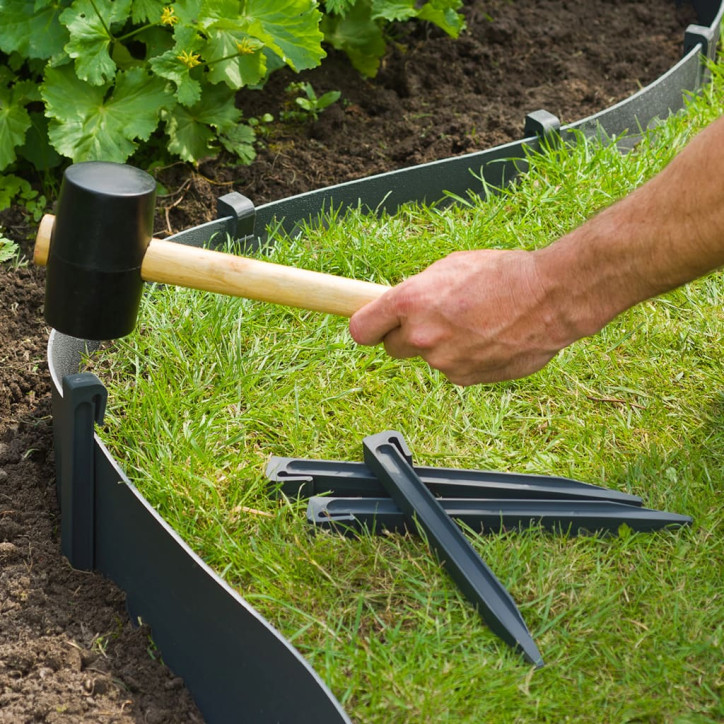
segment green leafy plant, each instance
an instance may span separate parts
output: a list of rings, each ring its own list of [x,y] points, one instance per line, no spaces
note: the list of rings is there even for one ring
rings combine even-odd
[[[365,76],[372,77],[377,73],[381,59],[386,49],[390,24],[415,19],[426,21],[435,25],[451,36],[457,37],[465,25],[463,16],[458,12],[462,5],[462,0],[429,0],[425,3],[414,0],[324,0],[327,11],[322,23],[326,41],[335,48],[345,52],[356,69]]]
[[[257,137],[265,137],[270,135],[271,131],[271,125],[274,121],[274,116],[270,113],[265,113],[258,117],[255,116],[248,119],[248,125],[255,130],[254,131]]]
[[[39,221],[45,211],[47,205],[47,201],[46,197],[33,188],[27,180],[14,175],[0,175],[0,211],[9,207],[14,203],[18,204],[32,217],[33,221]]]
[[[19,250],[19,248],[17,244],[8,238],[4,236],[2,228],[0,226],[0,263],[4,263],[16,258]]]
[[[0,76],[0,169],[8,166],[22,150],[32,123],[29,105],[41,100],[48,122],[47,141],[56,152],[75,161],[101,158],[123,162],[160,128],[171,152],[192,163],[224,148],[246,161],[253,157],[254,130],[241,123],[242,114],[233,101],[236,90],[263,82],[269,71],[285,64],[297,71],[317,65],[324,55],[320,25],[321,14],[313,0],[290,0],[273,4],[257,0],[209,2],[185,0],[169,5],[157,0],[39,0],[35,3],[18,0],[0,0],[0,13],[5,21],[0,28],[0,50],[7,55]],[[40,94],[35,87],[40,79]]]
[[[318,97],[312,85],[307,82],[293,82],[285,89],[288,95],[292,96],[296,109],[283,111],[280,117],[284,120],[299,121],[316,120],[322,111],[337,101],[341,95],[339,91],[329,91]]]
[[[27,180],[11,174],[0,174],[0,212],[16,203],[33,222],[38,222],[46,210],[47,204],[46,197],[33,188]],[[4,228],[0,225],[0,263],[12,262],[18,265],[22,264],[20,257],[18,244],[4,235]]]
[[[413,18],[429,21],[456,35],[463,23],[456,11],[462,0],[429,0],[419,5],[413,0],[327,0],[327,16],[316,0],[179,0],[172,4],[159,0],[0,0],[0,172],[22,158],[41,170],[55,167],[63,156],[75,162],[94,159],[124,162],[144,143],[154,140],[184,161],[195,162],[225,149],[246,163],[253,159],[255,132],[234,102],[238,89],[261,86],[273,70],[286,66],[297,72],[317,66],[325,55],[324,40],[345,51],[356,67],[369,76],[375,72],[385,48],[384,27],[391,22]],[[300,107],[315,115],[327,98],[306,97]]]

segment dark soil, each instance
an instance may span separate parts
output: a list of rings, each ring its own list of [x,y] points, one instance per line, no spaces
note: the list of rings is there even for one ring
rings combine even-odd
[[[567,123],[599,111],[655,79],[680,57],[685,26],[695,19],[690,8],[679,8],[669,0],[613,0],[594,2],[555,0],[468,0],[468,31],[456,42],[426,27],[401,28],[375,80],[362,80],[340,55],[331,53],[321,68],[304,74],[318,93],[339,89],[344,100],[327,109],[314,124],[272,125],[256,161],[250,167],[237,167],[224,158],[203,162],[197,170],[178,163],[156,172],[169,193],[160,199],[155,232],[162,235],[214,218],[216,197],[233,189],[260,203],[362,176],[485,148],[521,137],[525,114],[544,107]],[[0,722],[196,722],[202,720],[181,681],[166,669],[155,652],[148,631],[134,626],[126,614],[123,593],[99,575],[74,571],[59,552],[59,515],[55,496],[48,371],[44,357],[48,331],[42,319],[44,271],[28,266],[17,269],[0,267],[0,648]],[[239,101],[248,116],[283,110],[292,73],[279,71],[262,92],[241,93]],[[0,214],[0,222],[29,256],[34,226],[17,207]]]

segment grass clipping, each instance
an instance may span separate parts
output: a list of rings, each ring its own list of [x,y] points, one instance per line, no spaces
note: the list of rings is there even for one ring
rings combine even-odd
[[[156,288],[147,293],[136,332],[104,353],[101,363],[111,399],[104,438],[135,484],[185,540],[299,648],[358,722],[604,721],[711,722],[722,719],[724,620],[721,481],[724,476],[723,276],[716,274],[629,311],[596,336],[562,351],[543,371],[523,381],[461,390],[419,360],[392,361],[381,350],[355,347],[341,318],[175,288]],[[419,539],[396,535],[347,539],[332,534],[308,535],[303,502],[270,500],[262,472],[270,455],[360,460],[362,436],[392,428],[402,431],[420,464],[563,475],[641,495],[647,506],[694,516],[692,528],[648,534],[571,538],[535,531],[470,537],[474,546],[511,592],[549,666],[534,675],[480,621]],[[472,201],[445,210],[411,207],[381,220],[355,214],[295,239],[277,238],[272,261],[392,284],[456,249],[533,247],[547,244],[653,175],[694,132],[723,111],[721,69],[715,67],[714,82],[688,109],[647,134],[631,154],[589,143],[537,157],[516,187],[485,202]]]

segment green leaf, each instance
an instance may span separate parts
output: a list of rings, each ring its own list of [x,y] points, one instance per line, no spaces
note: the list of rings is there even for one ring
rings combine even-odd
[[[204,0],[200,3],[195,3],[194,0],[187,0],[185,14],[187,18],[186,22],[191,22],[196,23],[204,30],[218,21],[225,18],[241,22],[241,0]],[[188,19],[188,14],[193,12],[194,5],[198,5],[194,19]]]
[[[42,101],[37,82],[30,80],[18,80],[13,87],[13,98],[18,102],[33,102]]]
[[[0,50],[9,54],[15,51],[24,57],[46,59],[61,52],[68,39],[68,32],[59,21],[59,14],[70,4],[68,0],[58,0],[50,4],[45,2],[36,2],[32,0],[0,0]]]
[[[371,6],[365,2],[358,2],[345,17],[326,17],[322,26],[325,34],[325,38],[333,47],[346,53],[355,68],[365,76],[372,77],[376,74],[379,68],[380,59],[386,50],[386,44],[381,30],[377,23],[371,18]]]
[[[119,42],[113,42],[110,47],[111,58],[116,67],[122,70],[126,70],[132,67],[143,67],[144,61],[133,57],[133,56],[126,46]]]
[[[317,109],[320,111],[325,109],[340,99],[341,93],[340,91],[329,91],[320,96],[316,104]]]
[[[156,74],[173,82],[177,89],[177,101],[186,106],[192,106],[199,100],[201,93],[201,84],[198,79],[192,77],[192,70],[180,60],[181,52],[195,53],[200,51],[204,41],[192,26],[184,25],[179,25],[174,33],[175,43],[174,47],[149,61],[150,66]]]
[[[242,18],[246,21],[246,31],[261,41],[295,71],[316,67],[326,55],[322,47],[323,35],[319,28],[322,15],[313,0],[277,0],[273,3],[266,0],[246,0]]]
[[[233,126],[227,131],[219,136],[222,145],[231,153],[235,155],[245,164],[250,164],[256,156],[256,151],[254,147],[255,135],[254,130],[249,126],[242,124],[238,124]]]
[[[38,221],[42,216],[47,206],[47,199],[36,191],[27,180],[13,175],[0,175],[0,212],[13,204],[20,206],[26,213],[31,215],[34,221]],[[2,237],[0,233],[0,242]]]
[[[171,1],[165,2],[162,0],[133,0],[131,11],[131,18],[133,22],[137,24],[146,23],[159,23],[164,7],[171,5]]]
[[[102,160],[124,162],[135,149],[137,140],[147,140],[157,126],[161,110],[173,104],[162,79],[147,75],[143,70],[135,68],[117,73],[115,88],[109,85],[93,86],[78,79],[71,68],[65,67],[58,69],[48,68],[42,90],[48,114],[53,120],[49,128],[50,141],[57,151],[75,161]]]
[[[177,0],[173,5],[175,13],[183,24],[193,24],[197,23],[201,14],[201,9],[203,4],[202,0]],[[238,13],[238,3],[235,12]],[[229,0],[221,0],[223,2]]]
[[[462,0],[429,0],[426,4],[422,6],[418,12],[418,18],[432,23],[436,25],[453,37],[457,37],[465,26],[464,17],[456,11],[462,7]]]
[[[343,15],[347,13],[354,4],[356,0],[325,0],[325,7],[328,13]]]
[[[235,107],[233,94],[224,86],[209,86],[204,89],[200,102],[189,108],[178,105],[165,114],[167,133],[170,139],[169,150],[188,162],[196,162],[205,157],[216,154],[218,150],[213,144],[218,133],[228,134],[238,122],[242,113]]]
[[[415,0],[372,0],[372,9],[371,16],[373,20],[379,19],[383,19],[391,22],[396,21],[404,21],[417,16],[418,12]]]
[[[257,84],[266,74],[266,58],[261,51],[264,46],[262,42],[241,30],[238,21],[223,18],[207,28],[208,40],[203,54],[208,64],[209,80],[213,83],[225,82],[231,89],[239,89],[244,86]]]
[[[27,130],[31,125],[30,117],[23,103],[23,94],[14,92],[9,86],[0,86],[0,171],[15,161],[16,157],[15,149],[24,143]]]
[[[199,122],[192,112],[194,110],[178,105],[169,116],[167,122],[166,131],[170,140],[168,150],[188,162],[194,163],[205,157],[215,155],[216,151],[211,147],[217,133],[208,125]]]
[[[2,231],[0,228],[0,264],[11,260],[17,255],[19,248],[16,243],[2,235]]]
[[[75,0],[72,5],[61,14],[61,21],[65,23],[70,33],[70,41],[63,47],[69,56],[75,60],[76,71],[79,78],[87,81],[94,85],[101,85],[112,80],[117,68],[111,57],[110,48],[113,41],[111,30],[113,23],[126,23],[130,12],[131,0]],[[102,14],[96,12],[95,5]]]
[[[48,119],[40,112],[30,113],[31,125],[27,132],[24,145],[17,150],[18,155],[29,161],[36,170],[45,170],[57,167],[61,161],[61,157],[50,144],[48,136]]]
[[[162,54],[173,47],[175,42],[172,34],[166,26],[151,26],[141,31],[135,36],[135,40],[141,43],[145,46],[146,58],[152,58]],[[179,24],[175,29],[176,32],[183,26]]]
[[[10,207],[16,197],[29,183],[25,180],[13,175],[0,175],[0,211]]]

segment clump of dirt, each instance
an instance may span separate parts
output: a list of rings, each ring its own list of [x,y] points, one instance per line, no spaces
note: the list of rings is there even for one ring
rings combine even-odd
[[[423,25],[399,27],[376,79],[362,80],[339,53],[332,52],[320,68],[302,74],[318,94],[340,89],[343,100],[323,112],[315,124],[271,124],[256,161],[249,167],[237,167],[226,156],[206,161],[196,168],[177,163],[156,173],[169,192],[159,203],[156,234],[166,234],[214,218],[216,197],[234,189],[246,194],[257,204],[358,177],[485,148],[521,137],[525,114],[543,107],[568,123],[603,109],[658,77],[680,58],[685,26],[696,19],[690,7],[665,0],[601,0],[593,4],[558,0],[468,0],[465,7],[468,29],[457,42]],[[197,722],[202,720],[182,682],[162,664],[147,631],[128,620],[122,592],[99,575],[74,571],[59,553],[59,515],[55,493],[48,374],[45,358],[47,331],[42,318],[44,274],[40,269],[0,267],[0,655],[0,722]],[[247,117],[272,113],[278,118],[288,100],[285,90],[296,76],[279,70],[263,91],[240,93],[239,102]],[[0,214],[5,233],[20,242],[27,257],[34,226],[17,207]]]

